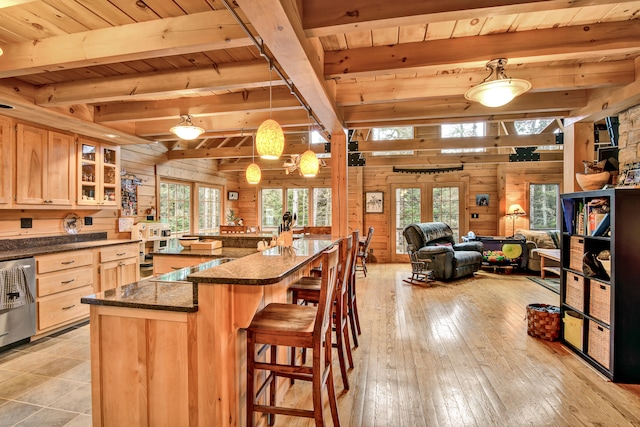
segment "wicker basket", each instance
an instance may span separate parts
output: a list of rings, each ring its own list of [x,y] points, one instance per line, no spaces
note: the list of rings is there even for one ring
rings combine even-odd
[[[534,337],[550,341],[554,341],[559,338],[560,328],[560,311],[559,307],[546,304],[529,304],[527,307],[527,333]]]

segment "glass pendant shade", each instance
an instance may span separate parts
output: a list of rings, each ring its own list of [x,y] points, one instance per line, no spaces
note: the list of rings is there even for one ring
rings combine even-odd
[[[284,148],[284,135],[281,127],[274,119],[267,119],[258,128],[256,136],[256,149],[261,158],[269,160],[273,160],[277,159],[282,155]]]
[[[258,164],[252,163],[247,167],[246,172],[246,179],[249,184],[257,184],[260,182],[261,178],[261,170]]]
[[[299,166],[300,171],[304,177],[314,177],[318,174],[319,168],[319,162],[317,156],[315,152],[311,150],[306,150],[302,155],[300,159]]]
[[[180,138],[184,140],[192,140],[199,137],[199,136],[206,131],[203,128],[195,126],[192,124],[190,116],[183,116],[181,122],[177,125],[172,127],[169,132],[171,132]]]
[[[505,105],[510,102],[516,97],[531,89],[531,83],[525,80],[519,79],[501,79],[482,83],[468,90],[465,94],[465,98],[472,101],[478,102],[488,107],[499,107]]]
[[[465,94],[465,98],[471,101],[478,102],[485,106],[494,108],[508,104],[516,97],[528,91],[532,86],[528,80],[510,78],[505,75],[504,67],[507,63],[507,59],[503,58],[490,60],[485,66],[491,71],[488,77],[481,83],[469,89]],[[495,75],[495,80],[489,80]]]

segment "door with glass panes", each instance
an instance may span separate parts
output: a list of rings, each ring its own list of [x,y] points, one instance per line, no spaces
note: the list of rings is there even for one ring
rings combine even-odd
[[[391,225],[391,262],[406,262],[408,259],[405,240],[402,232],[405,226],[412,223],[438,221],[447,223],[452,229],[456,243],[460,241],[460,237],[467,228],[463,213],[466,208],[465,187],[464,183],[421,183],[410,185],[396,185],[392,187],[391,213],[392,217]]]

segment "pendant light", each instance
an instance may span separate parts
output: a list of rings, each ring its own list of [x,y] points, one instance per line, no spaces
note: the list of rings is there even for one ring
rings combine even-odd
[[[300,159],[299,165],[299,169],[301,173],[304,177],[314,177],[318,174],[319,168],[319,162],[317,156],[315,152],[311,150],[310,146],[312,134],[311,127],[310,111],[309,110],[308,143],[308,150],[303,153]]]
[[[277,159],[281,156],[284,149],[284,135],[281,127],[276,121],[271,118],[272,110],[272,92],[271,75],[272,67],[271,60],[269,60],[270,79],[269,88],[270,118],[264,121],[258,128],[256,138],[256,148],[261,158],[269,160],[273,160]]]
[[[486,65],[487,69],[490,69],[490,73],[482,83],[471,88],[465,93],[465,98],[472,101],[478,102],[488,107],[499,107],[505,105],[510,102],[516,97],[524,93],[530,89],[532,85],[529,81],[521,79],[516,79],[507,77],[504,72],[504,67],[507,63],[507,59],[503,58],[490,60]],[[489,80],[495,74],[495,80]]]
[[[181,118],[181,122],[177,125],[172,127],[169,132],[171,132],[180,138],[184,140],[192,140],[199,137],[199,136],[206,131],[202,128],[193,125],[190,115],[182,115]]]
[[[253,144],[252,142],[252,162],[247,168],[245,173],[247,182],[250,184],[258,184],[261,179],[261,170],[258,164],[255,163],[254,153],[255,149],[255,139],[252,135]]]

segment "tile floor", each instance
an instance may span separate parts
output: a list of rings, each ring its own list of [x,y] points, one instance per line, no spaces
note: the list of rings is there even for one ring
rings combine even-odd
[[[89,325],[87,323],[0,353],[0,427],[18,426],[57,427],[74,427],[91,426],[90,356],[89,343]]]

